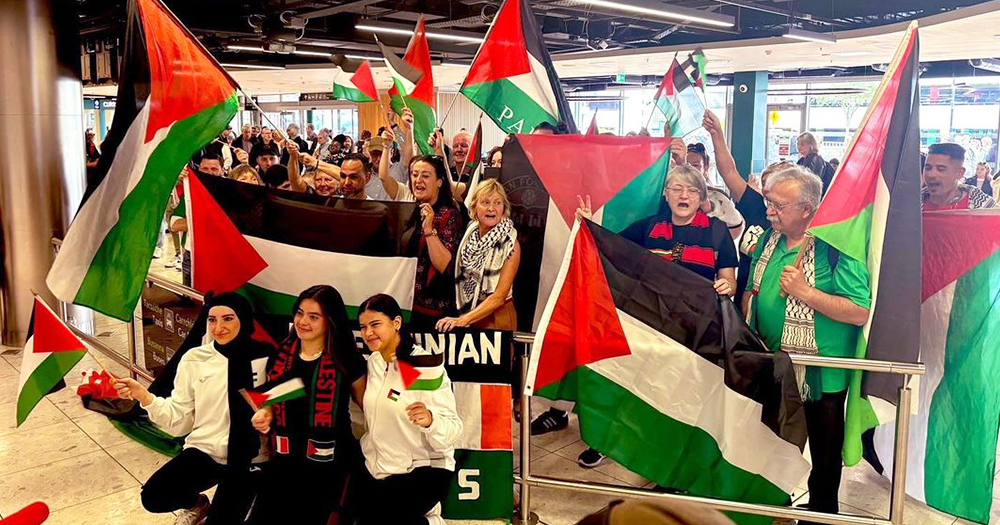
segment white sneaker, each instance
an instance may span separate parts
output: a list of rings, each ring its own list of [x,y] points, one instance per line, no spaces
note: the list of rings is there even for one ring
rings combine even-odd
[[[188,509],[184,509],[175,517],[174,525],[202,525],[205,521],[210,508],[210,501],[203,493],[199,498],[198,503],[192,508]]]
[[[173,258],[168,258],[168,260],[164,262],[164,267],[167,268],[173,268],[175,265],[175,259]]]
[[[182,262],[182,258],[179,256],[174,260],[174,264],[173,267],[178,271],[182,271],[182,266],[183,266]]]
[[[157,246],[154,250],[153,254],[153,258],[155,259],[159,259],[162,255],[162,248]]]

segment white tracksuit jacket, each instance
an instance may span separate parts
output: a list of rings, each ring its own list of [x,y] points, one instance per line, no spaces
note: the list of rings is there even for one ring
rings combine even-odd
[[[369,473],[376,479],[383,479],[391,475],[406,474],[417,468],[427,466],[455,470],[454,447],[462,432],[464,426],[456,411],[456,403],[450,380],[445,372],[443,384],[436,390],[430,391],[405,389],[396,361],[386,363],[379,352],[373,352],[368,360],[368,374],[363,408],[367,430],[360,442]],[[412,423],[407,416],[406,408],[414,402],[423,402],[432,414],[433,420],[429,428],[422,428]],[[413,355],[427,355],[426,351],[419,346],[414,346]]]

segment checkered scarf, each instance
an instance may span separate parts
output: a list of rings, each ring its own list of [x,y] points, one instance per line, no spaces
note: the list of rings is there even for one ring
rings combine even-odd
[[[514,249],[516,234],[511,218],[504,218],[483,236],[479,233],[478,222],[472,222],[458,247],[459,263],[456,267],[457,303],[460,312],[465,312],[477,306],[480,296],[485,296],[495,291],[498,284],[500,271]]]

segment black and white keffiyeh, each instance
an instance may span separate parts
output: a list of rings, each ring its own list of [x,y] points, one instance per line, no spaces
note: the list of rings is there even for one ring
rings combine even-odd
[[[481,297],[485,297],[494,292],[499,282],[500,271],[514,249],[516,238],[516,231],[510,218],[504,218],[485,235],[481,237],[477,221],[470,224],[458,248],[459,264],[456,265],[456,298],[459,311],[465,312],[475,307],[479,302]]]

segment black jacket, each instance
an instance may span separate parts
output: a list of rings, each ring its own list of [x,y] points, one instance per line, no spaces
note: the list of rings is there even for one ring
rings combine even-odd
[[[804,167],[821,178],[823,185],[822,189],[824,196],[834,175],[834,168],[817,153],[810,153],[810,154],[800,158],[797,163],[797,165]]]

